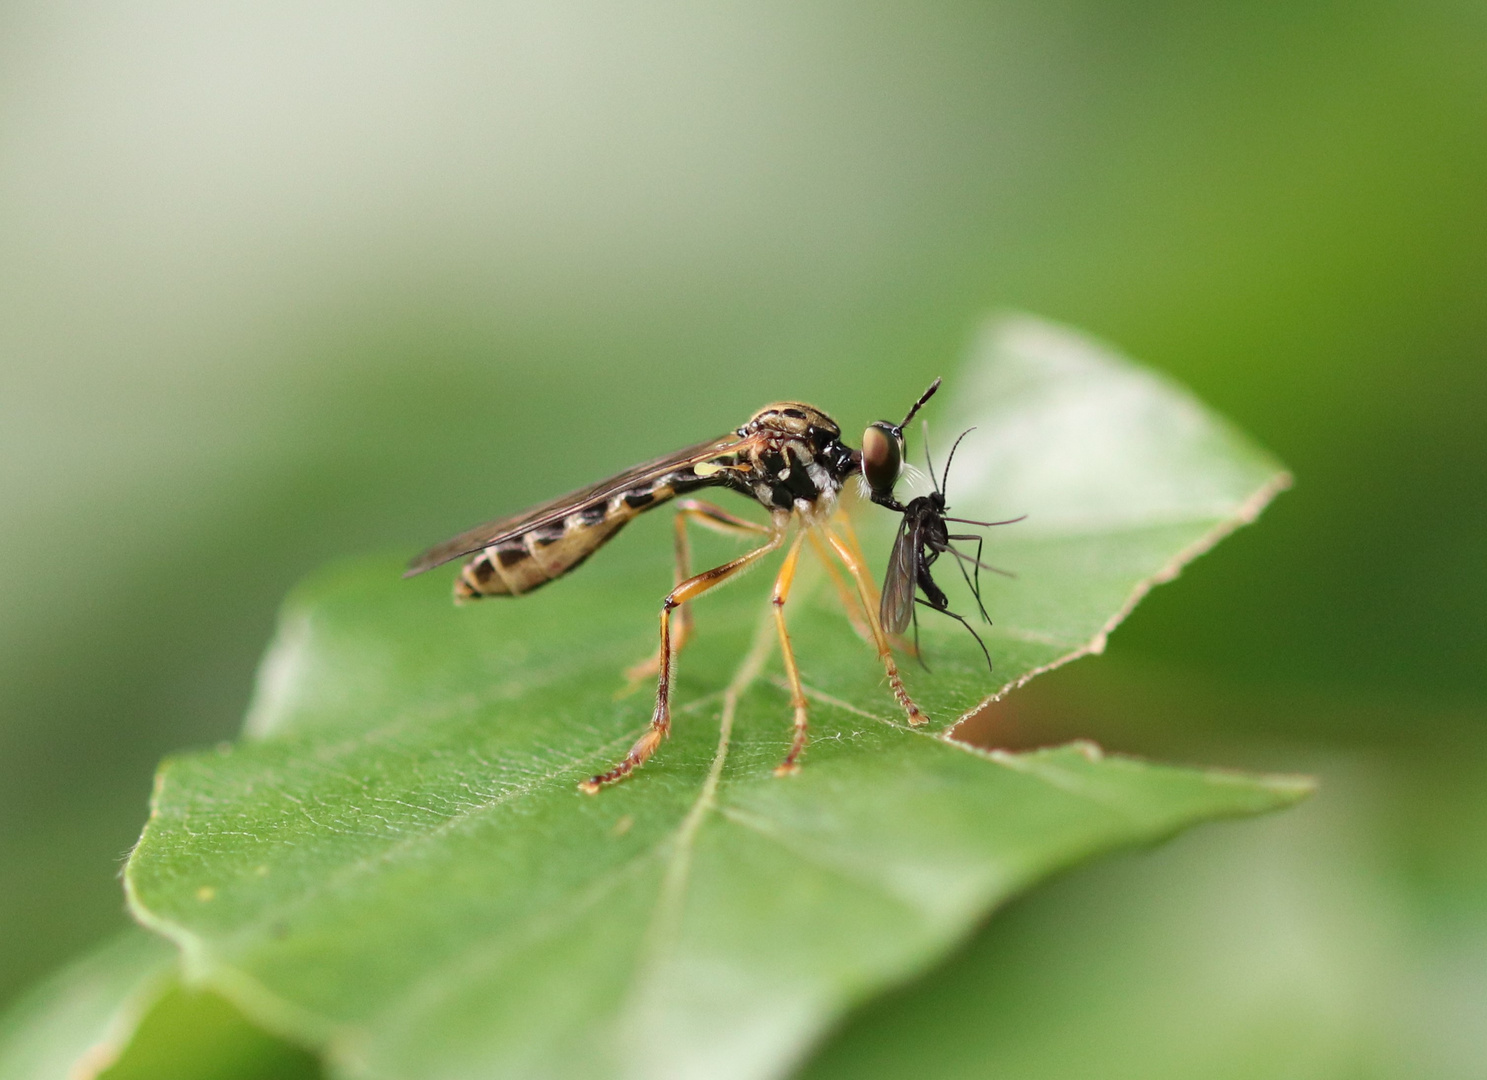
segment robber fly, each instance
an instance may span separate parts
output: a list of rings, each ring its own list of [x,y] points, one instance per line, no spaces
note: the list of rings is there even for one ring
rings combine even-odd
[[[927,721],[907,693],[877,618],[875,588],[849,531],[844,537],[831,520],[844,481],[861,468],[861,453],[842,443],[839,426],[824,412],[803,403],[782,402],[765,406],[734,432],[661,457],[523,512],[469,530],[413,559],[405,575],[409,577],[455,559],[466,558],[454,586],[456,602],[528,593],[576,568],[634,517],[678,497],[705,488],[725,487],[756,501],[771,514],[768,526],[740,518],[710,503],[684,497],[676,504],[676,585],[661,604],[659,649],[653,658],[629,670],[632,679],[657,676],[656,701],[650,726],[619,763],[579,785],[588,794],[625,777],[651,756],[669,732],[676,656],[691,633],[690,602],[785,545],[787,551],[772,592],[773,611],[791,693],[794,722],[792,744],[776,775],[794,772],[808,737],[807,705],[785,625],[784,612],[803,540],[809,536],[824,558],[826,548],[845,566],[857,592],[843,598],[860,604],[891,689],[914,726]],[[758,547],[703,573],[691,575],[687,523],[726,535],[763,540]]]
[[[926,461],[934,490],[931,494],[911,499],[905,506],[892,493],[904,461],[904,428],[940,386],[937,378],[899,425],[880,420],[865,431],[861,456],[861,474],[872,500],[902,515],[885,576],[879,611],[879,622],[886,634],[901,635],[913,622],[915,634],[915,654],[919,654],[916,604],[927,606],[960,622],[973,635],[991,668],[992,662],[985,644],[966,618],[950,609],[948,596],[933,578],[931,568],[942,553],[953,555],[987,625],[991,622],[981,598],[979,573],[983,569],[1010,577],[1009,572],[989,566],[981,560],[983,537],[977,534],[950,534],[947,522],[987,527],[1020,522],[1025,516],[992,523],[948,516],[947,489],[949,468],[960,442],[973,428],[961,434],[953,446],[943,474],[938,478],[929,456],[926,431]],[[977,548],[974,558],[954,547],[951,541],[976,542]]]

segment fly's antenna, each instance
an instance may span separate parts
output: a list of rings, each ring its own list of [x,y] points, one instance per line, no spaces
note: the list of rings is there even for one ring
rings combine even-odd
[[[935,394],[941,383],[941,378],[937,377],[911,408],[905,418],[898,426],[899,430],[907,427],[922,406]]]
[[[963,432],[956,440],[950,453],[939,489],[942,495],[945,495],[945,490],[948,486],[948,474],[955,453],[964,438],[977,428],[973,427]]]

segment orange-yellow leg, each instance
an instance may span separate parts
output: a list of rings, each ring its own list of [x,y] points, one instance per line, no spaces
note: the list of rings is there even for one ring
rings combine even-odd
[[[923,725],[928,719],[910,697],[900,675],[889,644],[878,617],[877,605],[869,602],[869,597],[877,594],[863,560],[843,540],[827,527],[824,531],[828,542],[855,582],[869,619],[874,643],[887,674],[890,687],[896,699],[905,712],[911,726]]]
[[[691,554],[687,526],[690,521],[725,536],[736,537],[770,536],[770,527],[732,515],[716,505],[699,500],[685,499],[679,502],[674,520],[675,538],[675,568],[674,585],[679,586],[691,577]],[[658,674],[661,666],[661,655],[659,650],[650,657],[626,669],[624,675],[628,683],[619,696],[624,696],[636,690],[645,681]],[[678,610],[675,629],[670,645],[673,657],[680,652],[690,638],[694,626],[690,604],[683,603]]]
[[[809,529],[808,536],[819,560],[826,569],[852,627],[861,639],[870,643],[874,641],[872,630],[857,592],[843,577],[825,542],[821,540],[817,530]]]
[[[827,547],[813,532],[812,541],[819,557],[827,569],[852,626],[861,639],[871,644],[875,642],[872,630],[865,616],[862,600],[857,593],[843,578],[834,561],[827,552]],[[839,506],[832,519],[841,536],[860,564],[866,566],[866,558],[861,549],[851,519],[851,515],[846,506]],[[917,645],[897,635],[886,634],[892,649],[918,656]],[[876,583],[869,573],[866,578],[868,586],[867,607],[874,611],[879,611],[881,597]]]
[[[840,506],[832,519],[842,538],[860,564],[866,568],[867,561],[857,538],[849,513]],[[854,590],[847,615],[863,640],[873,643],[874,639],[865,621],[859,627],[858,620],[862,618],[859,601]],[[918,657],[918,645],[901,637],[883,631],[892,648]],[[875,580],[869,573],[864,576],[868,586],[867,606],[875,612],[880,610],[881,596]],[[838,581],[839,575],[834,564],[830,564],[833,579]],[[839,588],[840,594],[846,587],[844,582]]]
[[[840,535],[860,566],[867,568],[867,561],[860,545],[849,513],[840,506],[832,518],[833,527]],[[874,611],[879,611],[881,597],[876,581],[865,571],[863,579],[867,588],[865,599],[867,607]]]
[[[786,675],[790,687],[794,721],[792,742],[788,754],[774,772],[776,776],[788,775],[798,770],[797,760],[804,749],[808,738],[808,709],[784,616],[784,606],[787,601],[797,566],[801,545],[807,530],[803,527],[790,545],[774,587],[772,595],[773,612],[779,638]]]
[[[659,667],[656,704],[650,726],[621,761],[611,769],[580,784],[580,789],[589,794],[595,793],[603,786],[620,780],[645,762],[654,752],[670,731],[670,700],[674,682],[675,654],[671,639],[671,619],[675,609],[723,583],[744,570],[761,558],[779,548],[785,535],[786,519],[779,520],[768,530],[769,540],[762,546],[724,564],[683,581],[664,600],[660,617],[660,646],[658,656]]]

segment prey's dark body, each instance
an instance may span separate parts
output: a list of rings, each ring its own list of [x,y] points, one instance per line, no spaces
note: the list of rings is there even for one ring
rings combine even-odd
[[[957,558],[983,618],[989,626],[991,621],[981,600],[979,572],[985,565],[980,559],[983,538],[975,534],[949,534],[946,499],[939,490],[916,498],[897,507],[903,515],[889,564],[879,617],[887,631],[900,634],[914,623],[916,652],[918,648],[916,604],[923,605],[957,620],[970,631],[981,647],[990,669],[991,659],[984,643],[964,617],[950,609],[948,596],[933,578],[931,569],[941,555],[948,552]],[[950,541],[976,542],[978,556],[973,558],[955,549]],[[967,575],[964,564],[968,561],[975,565],[976,577]]]
[[[961,440],[956,441],[942,477],[936,477],[932,462],[927,462],[934,489],[930,494],[914,498],[906,505],[897,500],[892,489],[897,473],[897,461],[902,455],[902,431],[917,410],[937,389],[938,379],[900,425],[879,422],[881,437],[871,442],[864,437],[864,472],[874,502],[902,515],[885,577],[880,606],[880,623],[887,632],[900,635],[913,623],[916,654],[919,650],[916,605],[926,606],[960,622],[976,639],[991,669],[992,663],[984,642],[964,617],[950,609],[948,596],[933,578],[931,569],[942,553],[952,554],[975,599],[982,618],[989,626],[991,621],[982,602],[979,573],[983,569],[1006,576],[1013,576],[981,561],[983,537],[976,534],[950,534],[948,522],[987,527],[1021,521],[1022,517],[996,523],[949,517],[946,493],[950,465]],[[952,541],[977,543],[975,558],[953,547]],[[967,571],[967,563],[975,568],[974,575]]]
[[[948,614],[949,604],[948,597],[932,578],[931,568],[941,554],[949,550],[950,539],[977,539],[969,535],[952,537],[948,532],[945,516],[946,510],[943,497],[937,494],[917,497],[905,506],[902,528],[907,534],[904,542],[906,551],[912,554],[914,580],[924,597],[916,601]]]

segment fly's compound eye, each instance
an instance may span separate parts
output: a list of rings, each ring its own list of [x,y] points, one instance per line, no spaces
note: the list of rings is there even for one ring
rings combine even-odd
[[[869,426],[864,432],[861,455],[861,468],[863,476],[874,496],[891,496],[893,488],[899,476],[903,455],[903,442],[900,430],[891,424],[881,421]]]

